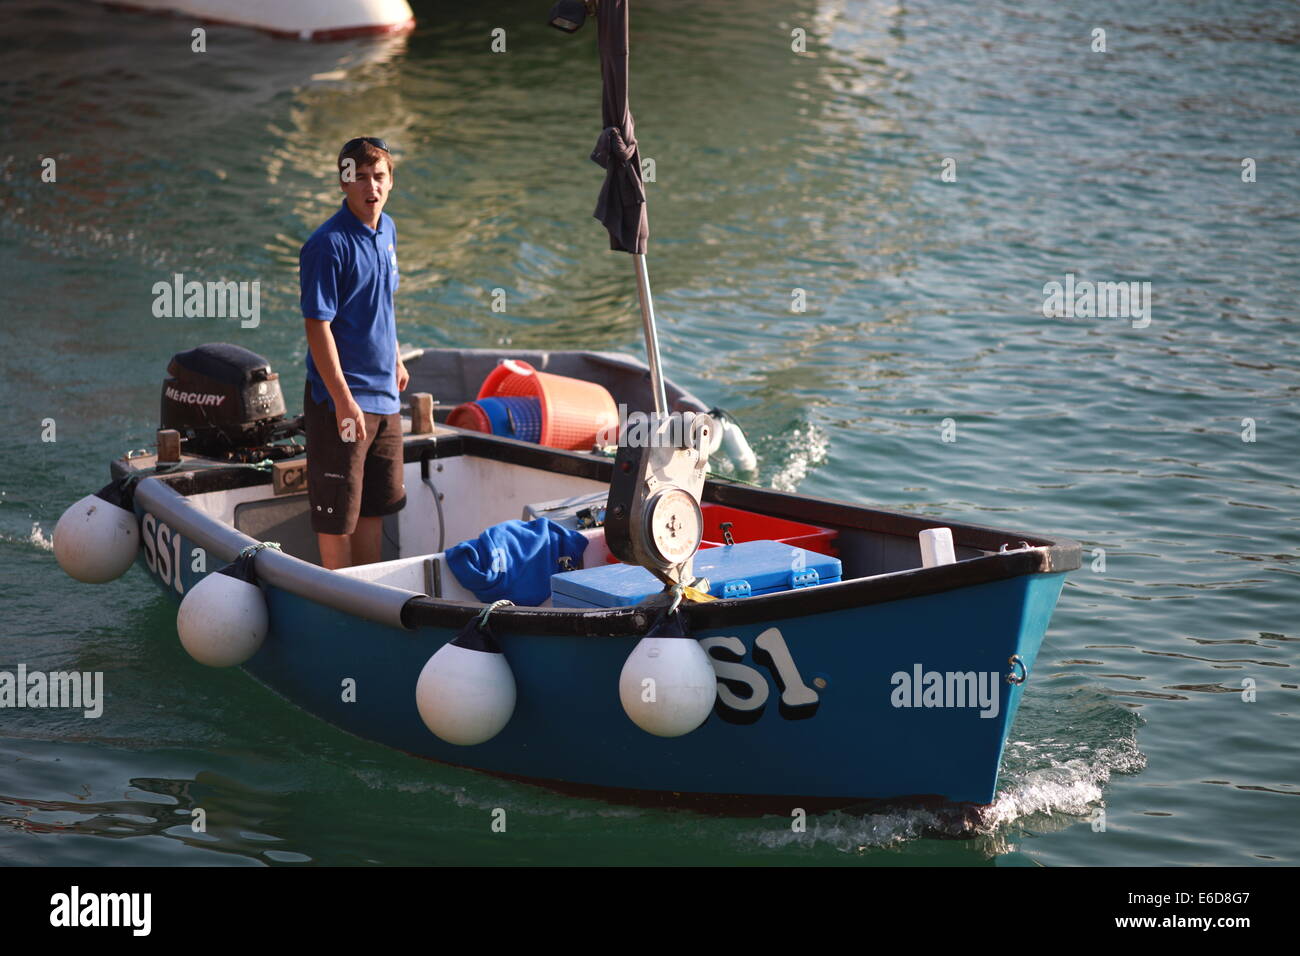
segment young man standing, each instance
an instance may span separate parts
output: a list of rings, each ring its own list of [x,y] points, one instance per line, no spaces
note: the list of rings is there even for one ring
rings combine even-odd
[[[382,517],[399,511],[405,503],[399,394],[410,379],[397,351],[393,295],[399,284],[395,225],[383,210],[393,179],[393,161],[386,142],[370,136],[346,142],[337,158],[340,187],[345,197],[341,209],[312,234],[300,252],[301,302],[309,348],[304,399],[309,503],[323,566],[330,569],[380,561]]]

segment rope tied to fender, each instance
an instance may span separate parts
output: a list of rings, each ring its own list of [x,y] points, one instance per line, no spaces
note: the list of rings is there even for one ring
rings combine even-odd
[[[492,612],[501,607],[510,606],[514,606],[513,602],[508,600],[498,600],[485,607],[478,617],[477,624],[478,629],[486,631],[488,628],[488,619]]]
[[[666,614],[670,616],[677,610],[683,600],[684,592],[684,587],[679,581],[668,590],[673,595],[672,600],[668,607]]]
[[[241,549],[237,557],[242,558],[254,555],[258,552],[265,549],[271,549],[279,551],[283,550],[279,542],[269,541],[263,541],[245,547]]]

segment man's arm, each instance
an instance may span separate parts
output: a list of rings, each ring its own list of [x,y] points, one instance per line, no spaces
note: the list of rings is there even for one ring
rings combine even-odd
[[[330,322],[306,317],[305,322],[310,354],[335,407],[336,420],[340,436],[345,440],[365,441],[367,433],[364,414],[353,397],[342,371]]]
[[[396,379],[397,389],[399,393],[405,390],[409,382],[409,373],[404,364],[401,358],[401,354],[400,345],[396,345]]]

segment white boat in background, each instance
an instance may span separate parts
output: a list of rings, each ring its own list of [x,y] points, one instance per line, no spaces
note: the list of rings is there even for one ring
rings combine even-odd
[[[268,3],[263,0],[96,0],[112,7],[174,13],[213,23],[250,27],[280,36],[315,41],[332,41],[362,36],[396,34],[408,31],[416,25],[408,0],[278,0]]]

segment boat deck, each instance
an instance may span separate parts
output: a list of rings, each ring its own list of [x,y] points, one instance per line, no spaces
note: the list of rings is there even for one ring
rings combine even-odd
[[[405,626],[444,625],[465,619],[468,606],[479,604],[446,567],[445,549],[500,522],[523,517],[525,505],[605,490],[612,474],[612,458],[566,451],[441,425],[428,434],[411,434],[409,421],[404,421],[406,508],[385,519],[382,562],[330,572],[319,567],[319,555],[309,521],[306,487],[292,477],[306,459],[299,457],[274,464],[280,478],[251,467],[217,467],[209,460],[189,456],[163,481],[205,515],[250,541],[278,541],[283,552],[316,566],[316,573],[397,589],[412,598],[401,612]],[[834,531],[834,552],[844,565],[842,582],[784,593],[711,602],[690,608],[692,622],[739,622],[776,613],[811,613],[926,594],[1023,574],[1070,570],[1080,565],[1080,549],[1076,543],[785,493],[721,479],[710,479],[704,488],[703,502],[803,522]],[[604,633],[644,627],[627,609],[563,610],[544,607],[510,609],[521,625],[545,631],[572,626],[572,617],[585,614],[606,619],[595,627]],[[952,529],[957,563],[943,567],[923,569],[917,534],[922,530],[942,526]],[[607,559],[602,530],[596,528],[589,536],[587,566]],[[146,455],[115,463],[115,470],[152,471],[156,458]],[[546,619],[548,615],[568,618],[569,624]]]

